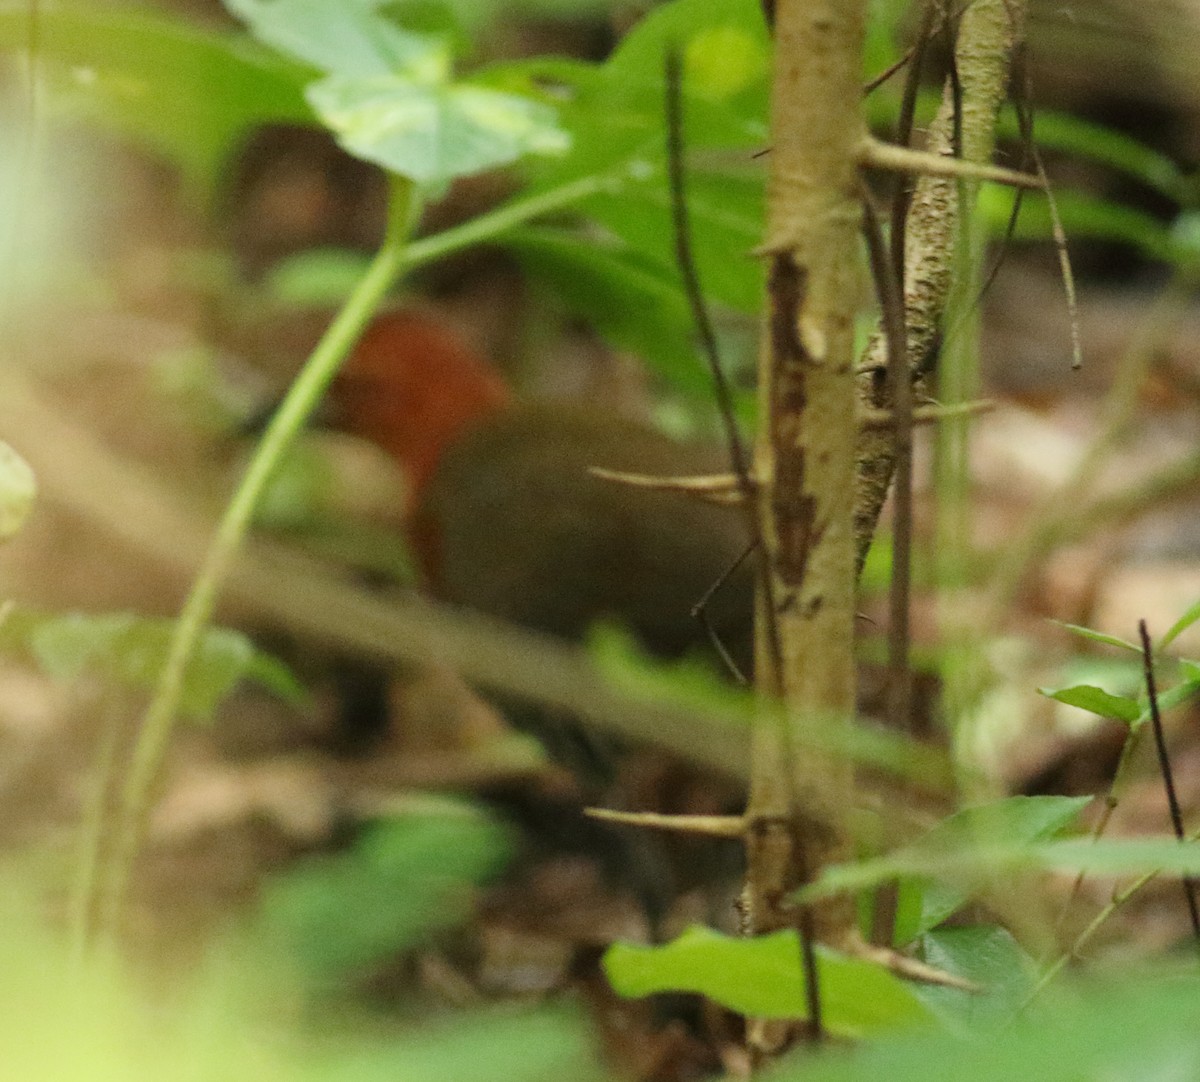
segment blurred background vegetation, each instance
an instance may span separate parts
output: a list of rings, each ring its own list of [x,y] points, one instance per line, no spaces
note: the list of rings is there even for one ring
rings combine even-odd
[[[603,407],[677,437],[716,438],[716,414],[675,270],[662,165],[661,44],[681,39],[689,69],[689,165],[697,260],[748,426],[762,284],[758,262],[769,43],[755,4],[590,2],[167,0],[146,4],[0,4],[0,295],[5,327],[0,433],[31,464],[40,493],[25,527],[0,550],[5,616],[0,629],[0,838],[6,862],[2,1041],[16,1070],[35,1078],[592,1079],[690,1079],[743,1070],[738,1010],[789,1013],[789,1004],[754,998],[782,955],[769,952],[746,992],[729,975],[747,962],[693,938],[646,978],[633,952],[602,968],[608,945],[669,939],[696,923],[734,932],[737,859],[719,847],[652,851],[583,817],[590,790],[449,665],[397,664],[371,681],[354,649],[291,623],[235,580],[192,666],[117,954],[78,956],[96,829],[164,656],[171,625],[256,432],[363,273],[384,235],[389,171],[407,171],[423,194],[409,269],[392,299],[455,331],[526,398]],[[1011,193],[986,189],[980,211],[1000,268],[978,307],[980,388],[997,405],[974,423],[969,593],[981,633],[967,646],[940,638],[931,435],[918,440],[917,729],[950,751],[977,793],[1046,801],[998,820],[997,837],[1032,847],[1073,824],[1090,825],[1143,708],[1138,658],[1064,622],[1132,641],[1139,617],[1160,637],[1184,617],[1163,660],[1171,742],[1185,814],[1200,802],[1200,744],[1194,739],[1197,635],[1186,615],[1200,594],[1197,305],[1200,4],[1033,2],[1024,71],[1076,274],[1083,371],[1071,372],[1072,332],[1045,200],[1029,196],[1010,234]],[[1035,964],[1075,937],[1112,896],[1113,877],[1095,879],[1052,933],[1066,887],[1038,879],[928,887],[935,872],[905,868],[921,914],[908,929],[932,963],[987,985],[987,996],[913,995],[830,961],[844,1032],[880,1038],[856,1057],[784,1064],[780,1078],[922,1077],[963,1068],[957,1034],[974,1023],[979,1078],[1077,1078],[1071,1071],[1189,1075],[1200,989],[1173,962],[1078,1005],[1054,1002],[997,1042],[986,1035],[1033,991]],[[291,586],[317,576],[400,603],[413,585],[413,559],[399,532],[406,482],[383,453],[351,436],[317,429],[294,448],[256,513],[256,536],[301,554]],[[736,805],[744,777],[702,771],[675,751],[640,749],[618,781],[627,805],[714,814]],[[635,698],[734,715],[745,703],[695,667],[663,673],[601,633],[587,662]],[[1092,962],[1159,959],[1188,936],[1177,883],[1143,891],[1087,945]],[[885,519],[863,581],[861,711],[880,717],[890,527]],[[1147,742],[1124,767],[1112,834],[1161,835],[1167,822]],[[864,80],[902,56],[918,22],[908,3],[873,3]],[[947,665],[978,675],[967,707],[950,717],[938,697]],[[880,134],[894,121],[900,87],[887,83],[865,101]],[[1012,109],[1001,118],[1002,155],[1020,162],[1019,127]],[[914,818],[923,828],[953,806],[945,792]],[[927,123],[939,89],[932,78],[918,116]],[[648,902],[646,876],[674,887]]]

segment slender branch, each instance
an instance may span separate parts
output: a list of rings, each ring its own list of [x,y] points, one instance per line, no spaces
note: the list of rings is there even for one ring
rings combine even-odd
[[[412,184],[394,178],[386,237],[368,270],[323,337],[289,391],[262,438],[244,476],[227,507],[174,628],[167,659],[151,701],[142,720],[117,808],[98,910],[102,933],[115,934],[134,862],[144,834],[146,817],[178,712],[188,669],[215,607],[221,589],[269,480],[371,317],[405,266],[404,253],[416,206]]]
[[[401,254],[401,268],[406,271],[427,264],[471,246],[492,241],[509,231],[533,220],[568,208],[591,196],[604,192],[620,191],[621,183],[620,174],[605,174],[588,176],[536,194],[515,199],[468,221],[429,236],[410,241]]]
[[[1095,916],[1076,938],[1069,949],[1065,951],[1041,975],[1022,1003],[1017,1014],[1023,1013],[1054,980],[1069,962],[1080,957],[1083,950],[1095,935],[1114,914],[1161,874],[1161,869],[1155,869],[1139,876],[1121,891],[1115,892],[1111,900]],[[1186,836],[1185,841],[1193,842],[1200,840],[1200,829]]]
[[[1153,648],[1145,619],[1140,619],[1138,627],[1142,650],[1143,668],[1149,706],[1150,717],[1160,771],[1168,804],[1173,831],[1177,840],[1184,841],[1185,833],[1181,809],[1175,785],[1161,718],[1154,672]],[[1184,875],[1182,884],[1194,938],[1200,944],[1200,912],[1197,907],[1194,878]]]
[[[870,195],[864,191],[864,229],[874,282],[879,295],[888,353],[888,370],[894,420],[895,460],[892,580],[889,605],[888,659],[888,713],[890,722],[898,732],[908,732],[911,727],[911,675],[909,666],[912,527],[912,380],[906,347],[907,334],[901,290]]]
[[[1140,738],[1143,728],[1130,726],[1127,731],[1113,775],[1103,801],[1102,811],[1090,833],[1090,838],[1094,842],[1102,838],[1124,794],[1135,752],[1140,745]],[[1081,869],[1073,882],[1055,923],[1056,933],[1062,929],[1073,905],[1078,897],[1087,878],[1087,872]]]
[[[891,144],[866,136],[860,146],[859,159],[863,166],[886,170],[974,181],[989,181],[1013,187],[1043,190],[1044,182],[1040,177],[984,162],[972,162]]]

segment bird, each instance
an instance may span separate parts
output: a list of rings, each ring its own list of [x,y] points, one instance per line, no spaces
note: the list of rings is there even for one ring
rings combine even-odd
[[[593,475],[592,468],[656,476],[728,473],[728,456],[721,446],[677,440],[643,423],[593,403],[521,401],[496,370],[445,323],[417,309],[401,308],[377,318],[361,338],[331,389],[334,425],[376,445],[395,460],[407,479],[406,531],[426,589],[438,599],[575,643],[584,640],[592,626],[605,621],[627,630],[647,654],[666,661],[697,654],[717,663],[706,627],[692,614],[697,602],[725,577],[707,606],[708,626],[743,668],[751,657],[753,593],[752,567],[738,563],[747,546],[745,516],[681,492],[629,486]]]
[[[670,477],[728,472],[728,454],[718,445],[682,441],[596,403],[524,400],[445,321],[408,306],[385,313],[370,323],[331,387],[327,413],[330,423],[377,446],[398,464],[408,480],[402,521],[426,591],[446,604],[471,609],[572,643],[583,642],[597,623],[617,624],[650,657],[666,660],[700,656],[716,667],[727,657],[748,673],[752,654],[754,582],[744,514],[676,491],[630,486],[594,475],[592,468]],[[591,820],[581,813],[581,802],[642,806],[647,795],[658,811],[692,811],[699,792],[707,811],[727,811],[741,800],[740,784],[714,779],[696,781],[696,771],[645,757],[633,763],[630,748],[534,703],[499,702],[512,723],[538,736],[550,757],[568,768],[578,783],[579,799],[495,793],[507,816],[544,833],[547,822],[585,851],[600,853],[613,878],[630,886],[656,929],[678,892],[718,868],[726,879],[740,868],[740,849],[728,842],[660,838]],[[708,593],[707,628],[692,613],[698,601]]]

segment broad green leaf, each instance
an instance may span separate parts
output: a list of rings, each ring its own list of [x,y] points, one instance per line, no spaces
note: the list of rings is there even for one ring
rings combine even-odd
[[[1010,1025],[988,1031],[975,1031],[968,1037],[943,1030],[883,1037],[851,1049],[838,1049],[815,1056],[809,1047],[798,1050],[768,1074],[771,1082],[925,1082],[966,1079],[972,1082],[1181,1082],[1200,1077],[1200,1042],[1192,1038],[1200,1027],[1200,983],[1192,973],[1153,976],[1129,972],[1128,964],[1106,981],[1099,979],[1046,1009],[1026,1011]]]
[[[686,91],[711,99],[728,100],[748,95],[761,101],[759,116],[766,117],[766,98],[771,46],[760,3],[755,0],[678,0],[659,6],[641,19],[623,39],[605,66],[607,78],[641,97],[651,91],[660,118],[665,51],[679,47],[684,61],[683,77]]]
[[[370,828],[348,852],[314,861],[285,875],[267,889],[261,919],[267,940],[288,946],[318,981],[364,971],[402,953],[430,934],[462,922],[470,913],[474,886],[499,871],[507,860],[511,845],[506,830],[481,811],[463,802],[429,798],[423,806]]]
[[[692,927],[664,946],[641,946],[619,943],[610,948],[604,959],[604,971],[617,993],[636,998],[662,992],[691,992],[704,995],[731,1009],[750,1016],[773,1018],[804,1018],[807,1013],[798,937],[793,929],[753,938],[732,938],[706,928]],[[835,1035],[857,1036],[927,1021],[931,1017],[911,986],[881,967],[818,947],[818,968],[824,1024]]]
[[[1200,619],[1200,601],[1197,601],[1187,609],[1163,636],[1156,648],[1160,651],[1165,650],[1175,639]]]
[[[761,309],[764,284],[763,263],[752,254],[761,240],[764,217],[763,190],[759,176],[733,170],[726,172],[711,169],[691,172],[687,181],[687,207],[694,257],[704,294],[739,311],[753,313]],[[660,173],[652,172],[640,177],[627,179],[618,192],[596,194],[581,204],[584,212],[599,221],[632,248],[658,260],[669,258],[673,248],[672,213],[669,195]]]
[[[1082,626],[1055,620],[1050,621],[1082,638],[1104,645],[1109,645],[1141,655],[1141,647],[1127,640]]]
[[[37,492],[36,478],[29,464],[7,443],[0,441],[0,541],[7,540],[20,531],[32,508]]]
[[[914,852],[920,854],[952,854],[983,845],[1007,844],[1019,846],[1052,836],[1070,825],[1089,799],[1054,796],[1023,797],[1017,796],[962,810],[946,818],[915,843],[894,856]],[[932,877],[918,875],[901,878],[894,936],[896,945],[905,945],[918,935],[936,926],[953,914],[970,897],[970,886],[960,882],[940,882]]]
[[[1040,694],[1059,702],[1080,708],[1103,717],[1119,720],[1130,724],[1136,722],[1142,714],[1142,708],[1135,700],[1122,696],[1113,695],[1094,685],[1077,685],[1071,687],[1055,690],[1043,688],[1038,689]]]
[[[234,143],[254,126],[270,122],[311,122],[312,114],[301,93],[310,73],[239,35],[206,30],[185,21],[140,8],[79,3],[39,7],[37,36],[39,59],[53,82],[50,100],[56,109],[97,120],[144,142],[177,163],[197,192],[208,192]],[[0,5],[0,48],[23,50],[29,37],[29,4],[11,2]]]
[[[421,69],[444,79],[448,74],[448,52],[439,38],[406,30],[384,13],[388,0],[276,0],[224,0],[230,11],[247,23],[259,40],[324,72],[364,79]]]
[[[367,79],[336,75],[314,84],[307,93],[310,103],[347,151],[438,192],[452,179],[509,164],[526,154],[560,154],[568,148],[568,136],[557,124],[555,110],[537,101],[468,84],[455,84],[406,72]]]
[[[1034,962],[1006,929],[991,924],[938,928],[924,933],[917,940],[920,956],[929,965],[974,984],[979,991],[971,991],[940,985],[924,984],[917,988],[918,996],[942,1018],[966,1031],[971,1027],[1000,1025],[1011,1020],[1032,990],[1036,973]]]
[[[572,313],[584,318],[615,346],[638,354],[676,388],[692,395],[711,395],[711,381],[706,367],[693,345],[694,332],[691,314],[680,288],[677,272],[621,244],[578,233],[531,228],[507,235],[505,243],[516,255],[527,275],[540,283]]]
[[[69,682],[90,675],[141,691],[154,688],[167,657],[174,625],[172,621],[145,618],[126,613],[47,616],[19,610],[0,630],[0,648],[27,650],[51,677]],[[207,721],[242,679],[254,680],[284,698],[301,699],[305,692],[282,663],[261,651],[242,633],[222,628],[211,628],[203,635],[185,677],[181,698],[181,712],[196,721]]]
[[[679,46],[684,58],[684,141],[687,148],[687,204],[696,263],[704,293],[740,311],[757,312],[761,306],[763,279],[761,263],[751,253],[761,241],[763,224],[763,166],[752,157],[767,141],[766,73],[769,50],[761,13],[749,0],[680,0],[657,8],[634,27],[607,63],[598,66],[540,60],[492,69],[487,78],[512,88],[552,87],[573,142],[571,152],[558,161],[527,164],[533,192],[547,191],[586,176],[606,176],[611,184],[581,204],[580,209],[650,261],[664,266],[673,262],[673,230],[665,170],[663,66],[666,47]],[[730,51],[729,66],[720,79],[711,72],[722,46]]]
[[[306,96],[315,111],[347,151],[425,186],[429,194],[440,192],[453,178],[507,165],[526,154],[561,154],[570,141],[557,122],[555,110],[544,101],[452,79],[452,51],[447,38],[404,30],[390,17],[384,0],[351,0],[338,5],[321,0],[227,0],[229,5],[265,42],[326,72],[326,77],[309,86]]]
[[[966,894],[1002,876],[1024,871],[1082,872],[1091,875],[1116,876],[1150,873],[1196,876],[1200,871],[1200,842],[1169,839],[1143,840],[1070,839],[1021,843],[995,842],[938,851],[910,847],[882,858],[827,867],[815,883],[795,893],[800,901],[869,889],[903,876],[942,878],[962,884]]]

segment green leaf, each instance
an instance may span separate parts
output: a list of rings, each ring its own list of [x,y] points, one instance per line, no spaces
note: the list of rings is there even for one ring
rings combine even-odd
[[[1165,691],[1160,691],[1157,697],[1157,701],[1160,714],[1164,714],[1195,696],[1200,689],[1200,676],[1194,675]],[[1151,718],[1149,703],[1146,701],[1134,726],[1143,724]]]
[[[18,453],[5,442],[0,441],[0,541],[9,539],[20,531],[32,508],[37,492],[36,478],[30,466]]]
[[[364,253],[339,249],[310,249],[284,259],[270,269],[263,282],[263,291],[272,301],[285,306],[304,307],[334,307],[342,303],[362,278],[371,260]]]
[[[309,103],[347,151],[425,186],[430,194],[439,192],[454,178],[509,164],[526,154],[562,154],[570,143],[566,134],[558,125],[555,110],[543,101],[468,82],[454,83],[451,75],[452,50],[447,38],[404,30],[387,15],[384,0],[351,0],[337,5],[320,0],[226,0],[230,9],[247,21],[259,38],[327,73],[306,90]]]
[[[763,107],[757,116],[765,117],[771,46],[760,3],[755,0],[679,0],[658,6],[639,21],[623,39],[605,66],[607,77],[631,96],[643,97],[651,86],[659,88],[654,100],[660,118],[664,55],[670,47],[680,48],[684,62],[684,90],[712,100],[732,100],[746,94],[761,99]]]
[[[301,91],[309,73],[239,35],[205,30],[185,21],[138,8],[90,3],[52,5],[38,9],[38,57],[51,79],[54,107],[101,122],[148,144],[180,165],[189,183],[202,194],[210,190],[234,142],[254,126],[269,122],[311,122],[312,116]],[[0,5],[0,47],[15,51],[26,46],[29,33],[29,6],[23,2]]]
[[[936,929],[922,934],[917,941],[921,958],[931,966],[977,985],[978,992],[927,983],[916,988],[920,998],[944,1020],[965,1032],[985,1026],[998,1026],[1011,1020],[1031,992],[1036,975],[1035,964],[1006,929],[991,924]]]
[[[706,368],[693,346],[694,335],[691,314],[680,288],[677,272],[624,245],[593,236],[559,230],[530,228],[507,235],[504,244],[513,250],[527,275],[544,285],[571,312],[587,320],[614,346],[638,354],[677,389],[692,395],[711,395],[711,381]]]
[[[1141,647],[1127,640],[1078,625],[1056,620],[1052,620],[1051,622],[1082,638],[1101,644],[1112,646],[1141,655],[1142,651]]]
[[[1039,688],[1039,693],[1056,701],[1085,710],[1103,717],[1116,719],[1131,724],[1137,721],[1143,713],[1142,707],[1135,700],[1122,696],[1113,695],[1094,685],[1078,685],[1056,690]]]
[[[467,84],[449,84],[441,80],[410,71],[366,79],[334,75],[310,87],[308,100],[347,151],[414,181],[437,193],[452,179],[509,164],[527,154],[560,154],[570,143],[552,108],[534,100]]]
[[[567,1010],[561,1003],[543,1004],[531,1010],[513,997],[500,1004],[482,1004],[466,1009],[423,1012],[408,1026],[392,1012],[386,1025],[357,1025],[344,1042],[329,1049],[316,1071],[294,1072],[287,1082],[515,1082],[614,1082],[614,1076],[597,1061],[594,1030],[583,1010]],[[323,1038],[324,1027],[320,1047],[326,1048],[333,1043]],[[246,1078],[259,1082],[258,1076],[247,1073]]]
[[[1200,619],[1200,600],[1189,607],[1163,636],[1158,645],[1158,651],[1163,651],[1180,635]]]
[[[174,627],[173,621],[145,618],[126,613],[92,615],[76,613],[53,617],[19,610],[0,630],[0,646],[10,649],[27,649],[50,677],[70,682],[89,674],[140,691],[154,689],[168,654]],[[181,697],[181,711],[195,721],[209,721],[220,704],[243,678],[254,680],[282,697],[295,701],[306,694],[284,664],[257,649],[245,634],[224,628],[210,628],[203,636],[186,674]]]
[[[347,853],[317,860],[286,875],[267,889],[261,919],[268,939],[288,946],[318,981],[363,970],[398,955],[432,933],[458,924],[470,914],[474,886],[499,871],[507,860],[510,848],[506,830],[472,805],[443,798],[429,798],[407,814],[382,822],[368,830]]]
[[[1108,981],[1097,980],[1047,1009],[1027,1011],[1010,1025],[988,1033],[974,1032],[970,1038],[942,1030],[891,1036],[858,1047],[814,1056],[809,1047],[797,1051],[771,1072],[772,1082],[931,1082],[944,1079],[967,1079],[971,1082],[1120,1082],[1137,1079],[1146,1082],[1172,1082],[1200,1077],[1200,1043],[1191,1038],[1200,1026],[1200,982],[1191,974],[1148,975],[1129,972],[1128,964]]]
[[[1091,875],[1119,876],[1157,872],[1193,876],[1200,872],[1200,842],[1169,839],[1143,840],[1108,840],[1070,839],[1027,843],[987,843],[938,851],[910,847],[882,858],[827,867],[815,883],[796,892],[795,899],[802,901],[868,889],[903,876],[939,877],[961,884],[964,895],[998,877],[1025,870],[1081,872]]]
[[[703,290],[713,298],[742,312],[760,310],[764,283],[761,262],[751,254],[763,237],[763,168],[751,155],[766,142],[768,40],[758,5],[748,0],[678,0],[655,9],[633,28],[607,63],[599,66],[539,60],[495,69],[488,76],[515,88],[554,87],[563,123],[573,137],[571,152],[558,161],[527,165],[534,192],[549,190],[582,177],[606,176],[612,183],[580,205],[582,211],[651,262],[666,266],[674,263],[671,205],[666,183],[663,85],[665,48],[678,45],[684,57],[684,138],[688,151],[686,189],[694,253]],[[722,48],[729,51],[723,75],[715,76]]]
[[[623,996],[638,997],[663,992],[691,992],[703,995],[741,1014],[770,1018],[804,1018],[807,1012],[797,932],[788,930],[753,938],[733,938],[703,927],[692,927],[667,945],[646,947],[619,943],[610,948],[604,959],[604,969],[615,990]],[[882,967],[818,947],[818,967],[824,1024],[834,1034],[856,1036],[927,1021],[930,1015],[911,987]]]
[[[383,13],[387,0],[273,0],[225,0],[226,8],[249,25],[254,34],[265,43],[324,72],[359,78],[390,75],[400,71],[432,67],[444,78],[449,55],[441,38],[407,31]]]
[[[1018,796],[959,811],[946,818],[915,843],[891,856],[903,860],[907,854],[951,854],[988,844],[1007,844],[1019,847],[1052,836],[1069,826],[1090,799],[1055,796],[1024,797]],[[900,879],[894,944],[903,945],[950,917],[970,897],[971,885],[960,882],[939,882],[927,875],[910,875]]]
[[[761,240],[765,210],[761,180],[757,175],[712,169],[692,172],[687,179],[687,208],[695,263],[702,288],[708,296],[739,311],[753,313],[761,308],[764,285],[763,263],[752,254]],[[671,202],[661,173],[649,172],[642,176],[628,178],[618,192],[595,194],[582,204],[582,209],[634,249],[658,260],[670,258],[673,247]]]

